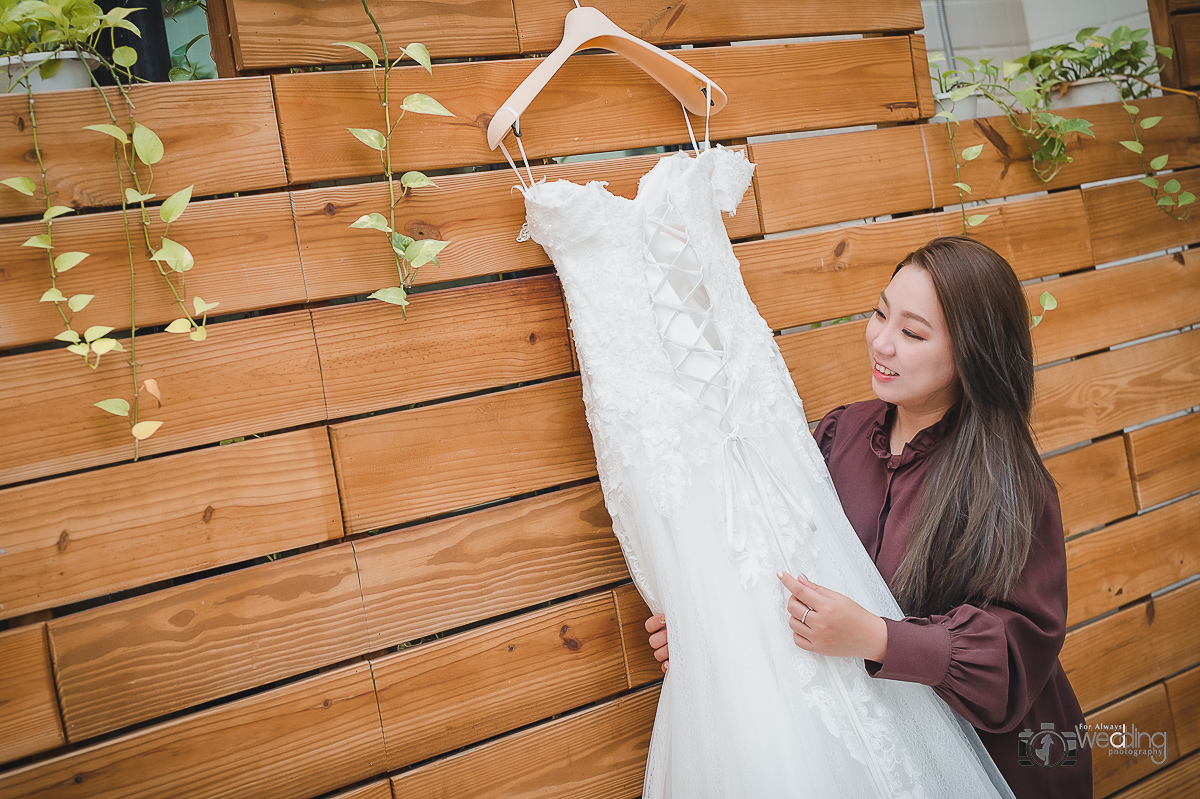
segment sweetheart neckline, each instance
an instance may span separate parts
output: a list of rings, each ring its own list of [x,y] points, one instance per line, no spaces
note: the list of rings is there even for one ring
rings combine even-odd
[[[730,149],[718,144],[703,150],[693,157],[688,150],[679,150],[669,154],[665,154],[648,170],[638,180],[638,187],[634,197],[630,198],[608,191],[606,187],[610,181],[590,180],[585,183],[580,183],[564,178],[558,178],[552,181],[546,176],[532,183],[529,187],[519,188],[526,198],[534,186],[565,184],[581,189],[588,189],[595,185],[600,193],[615,200],[630,203],[638,203],[642,196],[642,181],[667,161],[683,156],[688,160],[687,171],[692,169],[706,153]],[[538,203],[543,205],[547,203]]]

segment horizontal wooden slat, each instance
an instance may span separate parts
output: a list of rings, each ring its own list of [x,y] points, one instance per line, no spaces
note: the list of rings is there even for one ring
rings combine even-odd
[[[888,283],[893,269],[906,255],[939,235],[960,235],[962,222],[956,212],[917,216],[738,244],[735,249],[747,288],[764,319],[775,329],[832,319],[869,310]],[[1013,267],[1020,279],[1027,279],[1092,265],[1080,193],[1063,192],[1052,195],[989,206],[989,219],[971,230],[971,235],[999,252]]]
[[[408,649],[371,661],[391,768],[402,766],[491,737],[625,690],[626,683],[617,613],[610,591],[525,614],[509,620]]]
[[[717,140],[786,131],[916,119],[919,115],[908,37],[883,38],[688,50],[678,52],[680,58],[706,74],[734,99],[711,122],[711,138]],[[600,152],[688,141],[680,104],[649,76],[617,54],[572,57],[523,115],[521,127],[526,151],[531,158],[589,152]],[[300,182],[382,173],[377,153],[360,144],[345,127],[379,128],[383,119],[370,75],[363,70],[273,76],[276,100],[290,180]],[[427,92],[443,103],[457,118],[409,116],[396,129],[401,141],[421,144],[405,147],[400,168],[423,169],[502,162],[499,153],[487,149],[485,130],[502,99],[515,89],[538,63],[532,59],[438,65],[431,78],[421,67],[400,68],[393,73],[390,92],[396,101],[413,91]]]
[[[185,306],[189,314],[194,312],[193,295],[221,305],[211,313],[225,314],[306,301],[306,296],[290,205],[284,193],[191,203],[181,218],[171,225],[170,238],[187,246],[197,265],[186,274]],[[87,307],[73,316],[75,330],[81,334],[89,326],[103,324],[121,329],[130,327],[130,265],[120,211],[78,217],[66,216],[53,223],[55,253],[80,250],[91,254],[81,265],[57,277],[56,285],[66,297],[80,292],[96,296]],[[0,226],[0,251],[5,253],[6,264],[0,272],[0,348],[50,340],[65,327],[53,304],[38,301],[50,286],[48,261],[44,250],[19,246],[31,236],[46,232],[42,222],[28,222]],[[138,325],[158,325],[185,316],[157,266],[147,260],[140,214],[130,212]],[[165,228],[156,209],[149,212],[151,239],[157,246]],[[177,292],[181,287],[177,274],[171,273]]]
[[[1190,414],[1158,425],[1149,426],[1126,434],[1130,466],[1139,507],[1149,507],[1174,497],[1200,489],[1200,414]]]
[[[870,367],[865,341],[866,320],[833,325],[814,330],[780,336],[776,340],[804,406],[809,423],[820,420],[830,410],[838,405],[870,399],[874,396],[871,386]]]
[[[1035,404],[1033,424],[1040,450],[1047,451],[1112,432],[1200,403],[1200,329],[1086,357],[1038,371],[1035,376]]]
[[[1200,582],[1194,582],[1148,601],[1140,603],[1068,633],[1060,659],[1083,710],[1087,712],[1194,663],[1200,643],[1200,627],[1194,622],[1200,610]]]
[[[621,623],[621,632],[623,643],[628,684],[632,688],[663,677],[660,663],[654,656],[654,651],[649,642],[649,635],[646,631],[645,622],[651,615],[651,611],[633,584],[627,584],[614,589],[613,593]]]
[[[1125,790],[1113,795],[1112,799],[1191,799],[1200,793],[1200,754],[1195,754],[1157,772],[1153,775]]]
[[[1177,745],[1181,754],[1186,754],[1200,748],[1200,665],[1169,679],[1165,683],[1173,716]]]
[[[1058,491],[1065,534],[1070,536],[1137,512],[1122,436],[1117,436],[1046,459],[1045,464],[1058,485]]]
[[[205,342],[192,342],[185,336],[163,333],[137,337],[138,379],[156,378],[163,400],[162,408],[144,391],[140,419],[163,421],[163,426],[140,446],[141,456],[218,441],[225,438],[285,428],[324,418],[325,408],[310,315],[306,310],[211,325]],[[120,353],[109,353],[96,371],[86,368],[78,357],[61,351],[44,351],[0,359],[0,484],[132,458],[134,447],[126,420],[93,407],[93,403],[111,397],[132,397],[131,372]]]
[[[473,286],[423,294],[411,301],[406,322],[395,306],[374,302],[335,306],[313,311],[313,316],[329,415],[339,417],[570,372],[573,367],[562,300],[557,280],[552,275]]]
[[[250,799],[285,796],[296,799],[307,799],[385,771],[384,745],[369,665],[359,663],[88,747],[0,775],[0,796],[4,799],[142,799],[228,796]]]
[[[547,266],[552,263],[540,245],[532,241],[516,242],[526,216],[522,194],[511,190],[519,182],[510,168],[501,170],[437,177],[438,188],[421,189],[407,195],[397,204],[396,228],[414,238],[437,238],[451,242],[439,255],[439,265],[428,264],[417,271],[417,285]],[[293,194],[297,231],[303,252],[305,279],[311,300],[368,292],[395,283],[396,273],[392,253],[386,238],[377,232],[348,228],[360,215],[388,208],[387,186],[376,183],[298,191]],[[582,183],[592,179],[608,181],[607,191],[632,199],[636,195],[638,180],[664,156],[652,154],[615,159],[606,159],[533,167],[534,178],[564,179]],[[760,229],[753,184],[747,191],[735,215],[722,214],[731,239],[759,235]]]
[[[160,200],[191,184],[194,197],[264,188],[285,184],[281,147],[268,77],[138,85],[129,88],[136,109],[134,119],[157,133],[165,145],[165,157],[154,166],[153,191]],[[102,98],[94,88],[38,94],[35,107],[39,145],[46,168],[52,203],[78,208],[119,205],[122,196],[113,155],[113,138],[93,131],[80,131],[84,125],[111,123]],[[0,139],[0,173],[7,177],[25,175],[41,183],[36,160],[30,159],[34,138],[25,94],[0,95],[0,124],[9,133]],[[6,188],[0,195],[0,218],[43,213],[45,201],[28,197]],[[105,90],[121,124],[128,124],[128,115],[115,89]]]
[[[728,3],[721,0],[694,0],[681,4],[663,1],[610,0],[597,6],[617,25],[640,38],[657,45],[699,42],[726,42],[743,40],[870,32],[907,32],[923,28],[921,5],[915,0],[864,0],[851,4],[839,3],[834,0],[776,0],[770,4]],[[558,45],[563,35],[564,5],[554,0],[514,0],[522,52],[548,52]]]
[[[353,551],[348,543],[138,597],[51,621],[49,629],[66,732],[72,742],[333,663],[368,650],[366,628]]]
[[[587,797],[635,797],[641,791],[654,715],[661,689],[656,685],[591,708],[442,759],[392,778],[393,793],[406,799],[432,799],[449,796],[468,796],[478,799],[529,799],[552,796],[562,799],[583,799]]]
[[[1009,262],[1019,279],[1023,280],[1080,269],[1094,264],[1081,194],[1076,191],[1064,191],[1023,200],[994,204],[970,212],[986,214],[988,218],[977,226],[969,228],[970,236],[994,249]],[[958,210],[939,214],[938,220],[941,236],[962,235],[962,215]]]
[[[1089,733],[1103,735],[1106,741],[1111,741],[1113,732],[1123,731],[1131,736],[1131,743],[1120,747],[1102,746],[1091,746],[1095,797],[1104,797],[1157,770],[1178,758],[1179,753],[1172,727],[1172,710],[1168,705],[1166,689],[1160,682],[1130,697],[1091,714],[1086,719]],[[1161,754],[1126,754],[1120,749],[1143,750],[1158,750],[1157,743],[1162,740]],[[1132,740],[1133,729],[1147,736],[1140,742]],[[1124,738],[1118,737],[1118,742],[1124,744]]]
[[[1043,363],[1096,350],[1200,322],[1200,249],[1100,270],[1093,270],[1025,286],[1031,313],[1040,315],[1039,295],[1047,290],[1057,299],[1057,308],[1045,314],[1033,333],[1038,362]]]
[[[53,676],[44,623],[0,632],[0,764],[58,746],[65,742],[55,694]]]
[[[330,426],[347,531],[357,532],[461,508],[595,475],[595,456],[585,417],[579,378],[572,378],[396,413],[381,415]]]
[[[334,46],[332,42],[349,40],[367,43],[382,56],[375,30],[359,0],[226,0],[237,68],[242,70],[366,61],[350,48]],[[507,0],[439,0],[435,3],[412,0],[372,4],[371,9],[389,45],[390,58],[398,58],[400,47],[414,40],[425,44],[435,58],[506,54],[519,52],[512,3]]]
[[[340,537],[342,530],[332,459],[325,429],[318,427],[0,490],[0,518],[6,520],[0,535],[5,577],[0,583],[0,618],[5,618]],[[137,487],[129,491],[113,490],[113,486]]]
[[[354,542],[372,651],[627,578],[628,573],[597,483],[592,483]]]
[[[1200,572],[1200,494],[1136,517],[1122,521],[1067,542],[1069,606],[1067,624],[1072,625],[1132,601]]]
[[[931,208],[933,203],[926,156],[920,126],[903,126],[883,129],[780,141],[751,145],[752,160],[757,163],[756,176],[761,193],[762,216],[766,232],[775,232],[885,214]]]
[[[1094,255],[1097,263],[1103,263],[1171,247],[1200,241],[1200,214],[1193,213],[1188,219],[1181,221],[1171,218],[1155,205],[1149,189],[1135,180],[1088,188],[1083,192]],[[1174,173],[1168,177],[1177,178],[1185,190],[1200,194],[1200,170],[1192,169]]]
[[[331,799],[393,799],[391,790],[390,783],[386,778],[359,788],[352,789],[336,795]]]
[[[959,200],[955,182],[960,179],[973,189],[969,201],[1061,188],[1128,175],[1141,175],[1141,164],[1136,155],[1120,145],[1120,141],[1134,138],[1129,119],[1120,102],[1057,110],[1057,114],[1069,118],[1083,118],[1093,123],[1095,138],[1077,136],[1068,145],[1068,154],[1073,158],[1050,183],[1043,182],[1033,170],[1028,148],[1019,134],[1003,115],[963,121],[955,135],[955,148],[959,150],[981,144],[984,148],[978,158],[963,165],[957,178],[946,126],[938,125],[924,127],[932,175],[939,205],[957,204]],[[1169,152],[1171,167],[1176,168],[1200,164],[1200,122],[1194,102],[1187,97],[1171,96],[1136,101],[1141,117],[1162,116],[1164,120],[1149,130],[1139,131],[1148,159]],[[1142,186],[1142,191],[1149,197],[1149,190]],[[1153,202],[1145,203],[1153,210]]]

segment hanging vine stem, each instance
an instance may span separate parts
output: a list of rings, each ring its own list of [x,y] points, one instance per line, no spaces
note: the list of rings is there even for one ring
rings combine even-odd
[[[364,10],[372,24],[382,52],[383,79],[381,87],[379,75],[380,58],[373,48],[361,42],[339,42],[335,44],[353,49],[367,58],[372,64],[372,76],[378,101],[383,111],[385,132],[369,128],[348,128],[349,132],[365,145],[377,151],[388,185],[388,214],[366,213],[349,226],[355,228],[376,230],[386,234],[400,284],[379,290],[368,296],[400,307],[406,320],[407,292],[415,280],[417,269],[426,263],[438,264],[437,254],[450,242],[428,239],[416,240],[396,231],[396,206],[410,189],[436,185],[429,177],[418,171],[405,172],[400,178],[400,191],[398,197],[392,155],[392,139],[397,127],[407,112],[446,116],[455,116],[430,96],[418,93],[407,95],[400,105],[400,114],[393,123],[389,96],[391,71],[407,56],[433,74],[429,50],[421,43],[412,43],[401,49],[401,55],[392,62],[383,32],[366,0],[361,0]]]

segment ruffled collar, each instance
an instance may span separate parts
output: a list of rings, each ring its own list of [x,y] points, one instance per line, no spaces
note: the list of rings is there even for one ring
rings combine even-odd
[[[896,404],[879,400],[870,431],[871,450],[880,458],[888,461],[889,468],[898,468],[926,455],[949,435],[957,421],[959,414],[960,403],[956,403],[936,422],[918,432],[904,447],[899,455],[893,455],[890,450],[890,432],[896,412]]]

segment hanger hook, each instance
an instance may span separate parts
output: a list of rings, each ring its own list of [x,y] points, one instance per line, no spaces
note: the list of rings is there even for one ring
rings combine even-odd
[[[708,87],[701,87],[700,89],[701,93],[705,96],[708,101],[710,107],[715,106],[715,101],[709,96]]]

